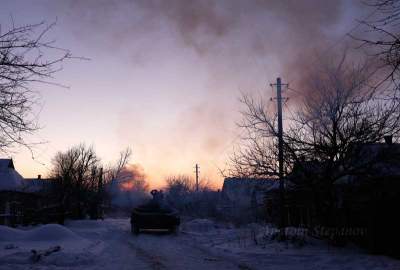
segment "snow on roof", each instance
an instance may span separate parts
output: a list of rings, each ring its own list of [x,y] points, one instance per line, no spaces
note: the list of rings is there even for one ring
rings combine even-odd
[[[0,191],[13,191],[20,190],[23,185],[23,177],[15,170],[14,165],[12,159],[0,159]]]

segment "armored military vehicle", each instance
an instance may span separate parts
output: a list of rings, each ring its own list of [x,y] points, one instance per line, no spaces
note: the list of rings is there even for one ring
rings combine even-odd
[[[154,197],[148,203],[144,204],[133,209],[131,216],[131,229],[132,233],[137,234],[142,230],[166,230],[172,233],[176,231],[180,224],[180,218],[178,212],[165,204],[162,191],[152,190],[151,193]]]

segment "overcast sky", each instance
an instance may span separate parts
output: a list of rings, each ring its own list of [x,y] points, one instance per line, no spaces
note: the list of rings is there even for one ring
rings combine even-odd
[[[116,159],[119,151],[129,145],[133,150],[132,163],[141,165],[153,186],[161,185],[164,177],[171,174],[193,174],[195,162],[200,164],[202,177],[211,178],[218,186],[223,182],[216,167],[223,167],[239,133],[235,124],[240,117],[240,105],[238,101],[241,92],[260,93],[268,97],[273,94],[269,84],[281,75],[283,80],[295,85],[309,64],[310,56],[333,45],[346,42],[343,36],[357,24],[356,20],[368,13],[357,1],[327,1],[265,0],[243,1],[237,0],[199,1],[174,0],[170,1],[142,0],[2,0],[0,6],[0,22],[5,30],[13,20],[16,25],[39,22],[45,20],[49,23],[58,21],[47,37],[55,40],[58,46],[72,50],[73,55],[89,57],[90,61],[71,61],[64,64],[64,70],[56,74],[56,82],[68,85],[69,89],[45,85],[32,85],[42,95],[42,106],[38,121],[42,127],[29,141],[49,141],[45,144],[37,147],[34,152],[35,161],[27,149],[19,149],[13,156],[18,171],[26,177],[33,177],[39,174],[45,175],[51,167],[51,159],[57,151],[61,151],[81,142],[94,145],[101,158],[107,163]]]

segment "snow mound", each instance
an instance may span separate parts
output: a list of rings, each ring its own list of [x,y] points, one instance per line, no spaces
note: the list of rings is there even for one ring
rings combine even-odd
[[[0,241],[4,241],[17,240],[20,238],[20,231],[6,226],[0,225]]]
[[[194,232],[201,233],[210,232],[218,228],[218,226],[212,221],[208,219],[195,219],[185,223],[181,226],[184,231],[190,232]]]
[[[56,224],[47,224],[27,231],[18,229],[11,228],[6,226],[0,226],[0,241],[48,241],[71,240],[77,240],[81,238],[66,227]]]

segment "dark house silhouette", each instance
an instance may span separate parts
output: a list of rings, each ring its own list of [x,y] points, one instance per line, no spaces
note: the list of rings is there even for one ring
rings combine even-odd
[[[344,160],[339,160],[341,164],[335,173],[337,177],[333,183],[321,185],[317,182],[322,182],[326,164],[316,161],[305,161],[301,164],[294,166],[293,170],[285,179],[287,187],[285,201],[286,218],[289,226],[304,226],[309,228],[322,227],[329,229],[333,233],[329,235],[324,235],[339,244],[348,241],[356,242],[376,253],[399,255],[398,249],[396,245],[400,240],[400,222],[397,216],[400,199],[400,144],[392,142],[391,138],[385,138],[385,143],[356,144],[351,147]],[[278,189],[270,189],[266,195],[277,208],[279,202]]]
[[[48,198],[47,194],[52,183],[51,179],[42,179],[39,175],[37,179],[24,179],[15,169],[13,159],[0,159],[0,225],[16,226],[21,224],[26,225],[34,223],[45,223],[52,222],[51,211],[48,210],[48,206],[52,204]]]

